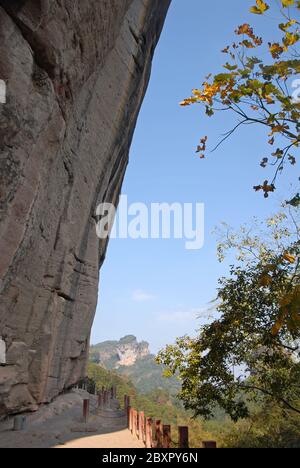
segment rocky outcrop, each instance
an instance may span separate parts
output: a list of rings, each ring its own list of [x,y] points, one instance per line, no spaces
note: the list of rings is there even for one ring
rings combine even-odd
[[[0,106],[0,335],[5,346],[6,364],[0,367],[0,415],[36,408],[41,403],[47,402],[82,378],[85,373],[90,331],[95,313],[100,268],[105,256],[106,244],[97,239],[95,209],[100,202],[117,202],[128,160],[128,153],[139,109],[147,86],[153,53],[158,40],[170,0],[0,0],[0,78],[7,84],[7,103]]]
[[[106,341],[90,347],[90,360],[93,362],[101,365],[108,369],[118,369],[121,367],[129,367],[134,365],[138,361],[146,357],[150,356],[149,343],[143,341],[139,343],[137,339],[134,335],[128,335],[118,341]]]
[[[124,343],[121,341],[117,347],[117,352],[119,360],[117,366],[118,367],[129,367],[133,365],[140,359],[144,358],[150,354],[149,347],[149,343],[145,342],[138,343],[136,337],[135,339],[130,342]]]

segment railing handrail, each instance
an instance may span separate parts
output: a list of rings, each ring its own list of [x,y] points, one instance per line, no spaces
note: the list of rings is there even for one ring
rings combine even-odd
[[[130,397],[126,395],[124,397],[124,405],[125,413],[127,416],[127,426],[131,433],[145,444],[145,448],[171,448],[172,443],[180,448],[189,448],[189,426],[178,426],[178,444],[172,441],[171,434],[172,429],[170,425],[164,425],[161,420],[153,420],[152,418],[146,417],[144,412],[139,412],[130,406]],[[217,448],[217,443],[214,441],[202,441],[202,448]]]
[[[144,443],[146,448],[171,448],[172,444],[185,449],[189,448],[189,426],[178,426],[178,445],[173,441],[171,437],[172,430],[171,425],[164,425],[161,420],[154,420],[146,416],[143,411],[138,411],[131,406],[131,399],[129,395],[124,395],[124,410],[127,421],[127,427],[134,436]],[[103,410],[111,408],[111,402],[117,399],[117,388],[114,384],[109,390],[104,387],[98,393],[96,390],[96,385],[94,385],[92,391],[93,395],[98,395],[98,410]],[[90,410],[89,399],[83,399],[83,419],[86,424],[89,419]],[[211,441],[202,441],[202,448],[217,448],[217,442]],[[86,379],[77,386],[81,389],[88,390],[89,381]]]

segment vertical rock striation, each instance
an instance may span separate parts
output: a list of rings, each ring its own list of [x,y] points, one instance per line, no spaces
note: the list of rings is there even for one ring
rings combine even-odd
[[[0,365],[0,415],[36,408],[41,403],[48,402],[65,389],[76,383],[85,373],[90,331],[95,313],[100,269],[107,246],[97,238],[95,227],[95,207],[102,202],[117,202],[128,160],[128,153],[138,113],[148,82],[152,58],[170,2],[164,0],[0,0],[0,78],[7,83],[7,104],[0,104],[0,333],[5,364]]]

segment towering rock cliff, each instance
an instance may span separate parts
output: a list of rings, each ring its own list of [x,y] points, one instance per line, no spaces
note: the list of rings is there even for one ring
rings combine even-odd
[[[88,350],[89,336],[95,312],[100,268],[105,256],[106,245],[96,237],[95,207],[102,202],[117,202],[128,159],[128,153],[139,109],[147,86],[152,58],[163,24],[171,0],[0,0],[0,78],[7,84],[7,104],[0,104],[0,327],[1,352],[0,373],[0,415],[36,408],[40,403],[48,402],[65,389],[73,385],[84,375]]]

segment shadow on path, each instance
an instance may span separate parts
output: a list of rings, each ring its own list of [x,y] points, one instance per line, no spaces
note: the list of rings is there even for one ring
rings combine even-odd
[[[0,423],[0,448],[144,448],[143,444],[132,436],[127,429],[127,420],[124,411],[120,410],[118,401],[112,401],[111,408],[101,411],[97,410],[97,397],[88,394],[81,390],[75,390],[58,398],[50,404],[44,406],[36,413],[28,414],[26,428],[20,432],[13,432],[13,418]],[[83,421],[82,403],[85,398],[90,398],[90,417],[87,425]]]

